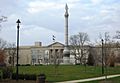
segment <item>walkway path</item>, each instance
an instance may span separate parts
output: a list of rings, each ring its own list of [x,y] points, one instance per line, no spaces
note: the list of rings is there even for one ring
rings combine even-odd
[[[56,83],[73,83],[84,82],[97,80],[101,80],[106,78],[106,76],[102,76],[102,77],[91,78],[78,80],[69,81],[59,82]],[[120,76],[120,74],[116,75],[108,75],[107,78],[112,78]]]

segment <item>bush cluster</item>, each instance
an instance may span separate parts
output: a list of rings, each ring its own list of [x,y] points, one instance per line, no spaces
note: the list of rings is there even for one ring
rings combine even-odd
[[[18,66],[31,66],[31,64],[18,64]],[[33,64],[36,66],[42,66],[44,64]],[[16,66],[17,66],[17,65],[16,64]]]
[[[3,79],[10,78],[10,76],[11,76],[13,71],[12,68],[8,67],[4,67],[0,68],[0,69],[2,72],[2,77]],[[1,79],[1,75],[0,77]]]
[[[42,66],[44,64],[35,64],[35,66]]]
[[[76,63],[75,65],[82,65],[80,63]]]
[[[18,66],[32,66],[29,64],[18,64]],[[17,65],[16,64],[16,66],[17,66]]]
[[[9,67],[4,67],[0,68],[0,69],[2,72],[2,78],[0,74],[0,78],[6,79],[7,78],[16,79],[16,73],[13,73],[13,69]],[[36,74],[19,74],[18,77],[19,79],[24,80],[36,80],[37,77]]]
[[[36,80],[37,76],[34,74],[19,74],[18,77],[19,79],[24,80]],[[12,79],[16,79],[16,74],[14,72],[12,75]]]

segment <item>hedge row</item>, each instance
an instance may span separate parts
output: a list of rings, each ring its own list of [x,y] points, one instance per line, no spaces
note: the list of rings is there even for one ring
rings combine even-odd
[[[37,76],[34,74],[18,74],[18,78],[24,80],[36,80]],[[14,72],[12,75],[12,79],[16,79],[16,74]]]
[[[18,66],[31,66],[31,64],[18,64]],[[42,66],[44,64],[33,64],[36,66]],[[16,66],[17,66],[17,65],[16,64]]]
[[[8,67],[2,67],[1,69],[0,67],[1,72],[0,73],[0,78],[5,79],[7,78],[16,79],[16,73],[11,73],[13,72],[12,68]],[[36,74],[18,74],[18,78],[24,80],[36,80],[37,77]],[[1,78],[1,76],[2,76],[2,77]]]

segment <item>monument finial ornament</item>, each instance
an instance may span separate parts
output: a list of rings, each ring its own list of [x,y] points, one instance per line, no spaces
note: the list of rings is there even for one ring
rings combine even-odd
[[[67,11],[68,9],[67,2],[65,8]]]
[[[65,17],[68,17],[69,16],[68,11],[68,5],[66,3],[65,10]]]

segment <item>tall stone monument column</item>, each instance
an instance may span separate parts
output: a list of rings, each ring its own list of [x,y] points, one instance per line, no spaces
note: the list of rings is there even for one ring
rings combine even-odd
[[[68,47],[68,18],[69,16],[68,11],[68,7],[66,3],[65,10],[65,16],[64,14],[65,18],[65,46],[63,52],[63,64],[70,64],[70,51]]]

